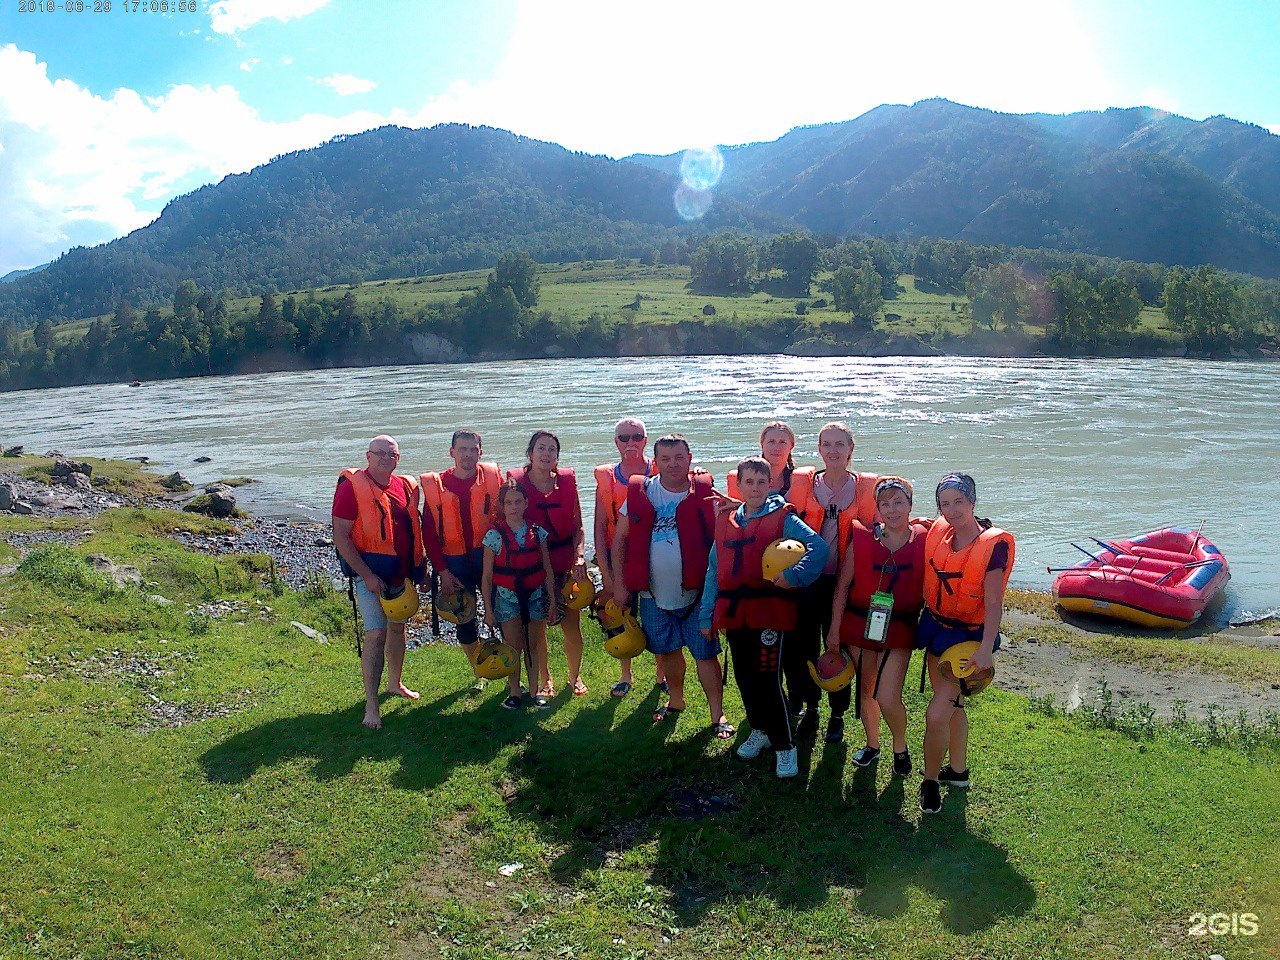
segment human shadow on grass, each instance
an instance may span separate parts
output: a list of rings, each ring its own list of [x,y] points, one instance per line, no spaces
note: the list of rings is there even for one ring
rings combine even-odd
[[[652,878],[673,891],[671,906],[683,926],[697,924],[718,903],[760,895],[790,909],[811,910],[826,901],[833,886],[850,892],[862,913],[891,919],[908,910],[911,887],[927,890],[945,904],[939,919],[954,933],[965,934],[984,929],[1002,918],[1025,914],[1035,902],[1034,890],[998,846],[967,831],[965,792],[952,789],[940,814],[916,820],[903,816],[905,781],[895,777],[878,793],[874,768],[854,771],[850,784],[844,784],[844,748],[827,746],[808,777],[778,781],[770,752],[751,762],[709,747],[716,742],[709,727],[666,743],[672,729],[651,723],[651,710],[636,708],[619,719],[615,703],[583,709],[566,731],[531,740],[510,765],[517,788],[508,809],[534,824],[548,844],[564,850],[551,866],[553,877],[572,886],[585,873],[614,865],[631,849],[656,842]],[[907,806],[914,810],[919,778],[914,777]]]
[[[359,761],[400,760],[400,769],[392,776],[392,784],[400,789],[427,790],[446,781],[456,766],[489,763],[506,744],[534,735],[540,714],[530,710],[507,711],[498,706],[503,692],[482,694],[472,710],[455,710],[458,705],[475,695],[468,691],[455,691],[430,700],[424,699],[384,713],[382,729],[370,732],[361,726],[364,706],[362,699],[345,708],[279,718],[235,734],[205,752],[199,759],[209,780],[221,783],[241,783],[263,769],[302,758],[314,761],[310,772],[316,780],[325,781],[348,776]]]

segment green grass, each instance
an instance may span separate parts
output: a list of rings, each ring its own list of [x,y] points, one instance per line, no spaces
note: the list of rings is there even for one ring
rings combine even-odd
[[[162,477],[146,470],[138,462],[115,460],[106,460],[90,457],[72,458],[91,466],[94,485],[104,491],[130,497],[159,496],[168,492],[161,484]],[[47,484],[52,482],[51,470],[55,462],[54,458],[30,455],[24,455],[20,457],[0,459],[0,474],[20,472],[25,476]]]
[[[949,793],[942,815],[922,819],[915,806],[917,781],[891,780],[887,766],[855,771],[846,756],[860,741],[802,751],[802,777],[778,783],[766,758],[747,764],[711,736],[700,693],[676,725],[653,726],[652,661],[638,662],[638,687],[622,702],[606,696],[617,671],[590,628],[586,698],[560,696],[547,714],[504,712],[496,684],[478,696],[467,692],[470,674],[455,646],[410,652],[405,678],[422,689],[422,701],[386,703],[384,730],[365,733],[345,596],[279,591],[263,558],[216,558],[186,552],[160,534],[168,525],[210,522],[156,511],[114,511],[98,519],[92,538],[77,547],[37,550],[0,587],[0,947],[0,957],[759,957],[1206,957],[1211,947],[1232,958],[1265,956],[1280,943],[1280,826],[1274,814],[1280,774],[1274,743],[1194,740],[1173,727],[1140,735],[1048,711],[999,690],[971,703],[974,789]],[[1193,912],[1257,912],[1261,935],[1210,944],[1186,934]],[[90,551],[138,566],[150,584],[141,591],[109,588],[74,557]],[[923,707],[913,673],[908,685],[910,741],[918,755]],[[334,638],[323,646],[290,629],[296,618]],[[229,599],[236,612],[213,619],[199,605]],[[731,683],[728,712],[738,722],[743,714]],[[209,717],[173,727],[159,704],[178,717]],[[497,868],[516,860],[526,867],[508,879]],[[563,687],[563,657],[552,660]]]

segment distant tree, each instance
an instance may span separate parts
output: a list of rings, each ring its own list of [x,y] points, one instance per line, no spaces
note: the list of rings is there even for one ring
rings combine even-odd
[[[1225,274],[1210,266],[1202,266],[1191,272],[1178,266],[1169,271],[1164,289],[1165,311],[1171,327],[1181,333],[1189,347],[1196,350],[1222,349],[1231,343],[1229,332],[1240,325],[1241,300],[1235,286]]]
[[[53,324],[46,318],[42,318],[36,325],[33,330],[33,341],[37,350],[44,351],[53,347],[54,341]]]
[[[847,265],[838,268],[827,283],[835,309],[852,313],[853,318],[869,326],[885,301],[882,295],[882,278],[868,259],[858,267]]]
[[[537,277],[537,263],[524,251],[509,251],[500,257],[488,281],[492,298],[496,299],[498,290],[504,287],[510,289],[517,303],[523,308],[531,308],[537,304],[540,291],[540,283]]]
[[[707,238],[692,252],[690,260],[692,288],[699,291],[725,293],[739,293],[749,291],[751,277],[757,265],[758,253],[754,241],[749,237],[727,233]]]
[[[812,279],[820,264],[819,247],[816,240],[810,235],[799,232],[789,232],[774,237],[770,245],[770,263],[785,272],[787,289],[804,296],[808,295]]]
[[[1033,285],[1026,280],[1020,268],[1009,262],[988,268],[972,267],[965,277],[965,290],[970,299],[973,319],[978,323],[994,330],[997,322],[1001,322],[1007,331],[1027,321],[1029,317],[1034,295]]]
[[[1142,299],[1134,288],[1129,280],[1117,274],[1103,279],[1098,285],[1099,305],[1104,335],[1109,338],[1114,338],[1117,334],[1134,329],[1137,325],[1143,303]]]

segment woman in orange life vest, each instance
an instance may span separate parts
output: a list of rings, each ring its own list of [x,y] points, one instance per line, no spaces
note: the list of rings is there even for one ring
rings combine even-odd
[[[808,651],[814,656],[831,634],[831,614],[836,593],[837,571],[847,551],[847,531],[852,521],[857,520],[870,527],[876,520],[875,474],[850,471],[855,444],[852,430],[843,422],[831,422],[822,427],[818,436],[818,451],[825,467],[814,475],[807,502],[796,504],[799,515],[808,518],[821,517],[821,525],[815,525],[827,543],[830,551],[824,572],[809,590],[809,596],[800,603],[801,622],[797,630],[799,641],[793,644],[793,651]],[[843,741],[844,716],[851,702],[851,691],[847,689],[828,695],[830,713],[825,740],[834,743]],[[816,732],[817,712],[815,708],[810,724]]]
[[[792,456],[796,441],[794,431],[785,422],[775,421],[765,425],[759,436],[762,457],[769,463],[771,471],[770,493],[778,493],[794,507],[799,518],[813,530],[820,529],[823,519],[822,508],[813,498],[815,469],[811,467],[796,467]],[[808,661],[818,656],[820,645],[815,622],[807,617],[789,633],[782,666],[789,709],[797,720],[795,734],[797,738],[815,736],[818,728],[820,691],[808,671]],[[727,475],[727,496],[740,500],[737,470]],[[800,608],[818,605],[814,597],[799,598]]]
[[[541,429],[533,432],[526,451],[529,461],[526,466],[508,471],[508,477],[519,483],[527,499],[526,522],[545,529],[555,582],[547,587],[559,597],[570,576],[582,583],[587,577],[583,552],[585,535],[575,475],[572,469],[559,466],[560,442],[549,430]],[[579,611],[566,609],[558,603],[559,621],[554,617],[548,621],[551,626],[559,623],[563,631],[570,682],[575,697],[588,692],[580,676],[583,645]],[[539,678],[541,695],[548,697],[555,695],[552,680],[548,668]]]
[[[918,630],[917,645],[925,650],[933,695],[927,710],[920,806],[924,813],[941,811],[940,784],[967,788],[969,781],[967,752],[968,726],[962,687],[942,674],[938,657],[951,646],[968,640],[980,643],[977,651],[965,663],[982,672],[991,668],[993,652],[998,648],[1004,595],[1015,558],[1015,538],[975,515],[976,485],[972,477],[958,472],[944,476],[935,490],[940,514],[927,534],[925,552],[924,609]]]
[[[547,588],[554,582],[546,531],[526,521],[527,499],[517,481],[509,479],[499,488],[492,525],[483,538],[482,592],[485,602],[485,622],[491,629],[500,626],[504,641],[522,654],[528,667],[530,688],[536,677],[547,673],[546,621],[555,615],[558,597]],[[508,680],[509,695],[502,704],[505,709],[517,709],[523,700],[518,669]],[[541,693],[533,699],[538,709],[549,707],[548,699]]]
[[[594,473],[596,487],[593,531],[596,561],[599,567],[603,589],[595,603],[602,605],[614,595],[612,568],[612,547],[621,509],[626,502],[630,477],[634,476],[649,477],[657,474],[656,461],[645,458],[647,439],[646,425],[640,419],[627,417],[619,420],[614,429],[614,442],[620,457],[618,464],[607,463],[596,466]],[[613,697],[620,698],[629,694],[633,682],[632,659],[621,659],[621,676],[610,692]],[[665,692],[667,685],[660,662],[657,667],[657,683]]]
[[[829,551],[823,538],[795,515],[795,509],[777,493],[770,493],[771,469],[765,458],[751,457],[741,461],[737,472],[743,503],[734,509],[719,511],[699,612],[700,628],[708,640],[724,629],[733,655],[734,674],[753,731],[736,751],[743,759],[753,759],[771,744],[776,751],[776,772],[779,777],[796,776],[798,765],[789,712],[782,690],[780,668],[790,633],[797,624],[797,589],[809,585],[822,571]],[[767,582],[763,575],[763,560],[767,546],[781,538],[797,539],[807,548],[799,562]]]
[[[912,489],[909,481],[889,475],[878,480],[874,492],[881,522],[868,526],[852,516],[841,523],[840,541],[847,544],[831,609],[831,625],[826,638],[826,650],[835,652],[843,644],[855,659],[861,716],[867,743],[853,757],[854,764],[864,768],[879,758],[880,719],[882,714],[892,734],[893,772],[905,778],[913,768],[906,740],[906,714],[902,693],[909,662],[916,643],[916,628],[923,602],[926,535],[932,521],[911,521]],[[873,618],[869,629],[868,614],[875,607],[885,613],[885,619]],[[892,596],[891,608],[885,612],[882,594]],[[849,704],[849,690],[845,690],[844,704]]]

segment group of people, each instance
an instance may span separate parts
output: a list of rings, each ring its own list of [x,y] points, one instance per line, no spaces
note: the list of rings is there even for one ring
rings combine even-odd
[[[866,738],[852,762],[866,768],[881,758],[881,720],[890,730],[893,774],[911,774],[903,691],[912,650],[923,648],[933,692],[926,715],[920,807],[927,813],[942,809],[941,786],[968,787],[966,696],[990,675],[1015,548],[1013,537],[976,515],[977,486],[966,473],[947,473],[935,487],[936,518],[912,519],[914,488],[906,478],[853,471],[854,435],[842,422],[825,424],[817,439],[822,468],[795,466],[795,432],[784,422],[769,423],[760,432],[760,454],[743,458],[719,492],[710,473],[694,467],[690,444],[676,433],[655,440],[650,458],[645,423],[626,417],[613,430],[619,460],[595,467],[594,549],[601,585],[594,606],[635,615],[666,695],[652,720],[665,723],[686,709],[686,649],[705,695],[715,737],[731,740],[738,733],[724,713],[721,635],[725,638],[750,730],[735,752],[749,760],[772,748],[778,777],[797,775],[797,739],[818,736],[822,693],[829,700],[825,740],[842,742],[846,713],[854,704]],[[370,441],[364,467],[342,471],[333,499],[334,538],[363,628],[364,726],[380,727],[379,688],[385,666],[388,693],[417,700],[402,678],[406,626],[387,618],[381,599],[387,589],[432,583],[436,594],[479,596],[484,620],[526,662],[527,688],[516,665],[502,706],[546,708],[556,693],[547,650],[547,626],[560,626],[573,695],[585,695],[580,590],[589,595],[585,532],[575,472],[559,463],[560,443],[548,429],[532,433],[525,465],[503,473],[484,456],[478,432],[458,429],[450,442],[451,468],[415,477],[396,473],[400,453],[395,439],[384,435]],[[460,618],[456,636],[474,669],[480,652],[479,617]],[[632,659],[623,658],[611,695],[625,698],[635,682]]]

